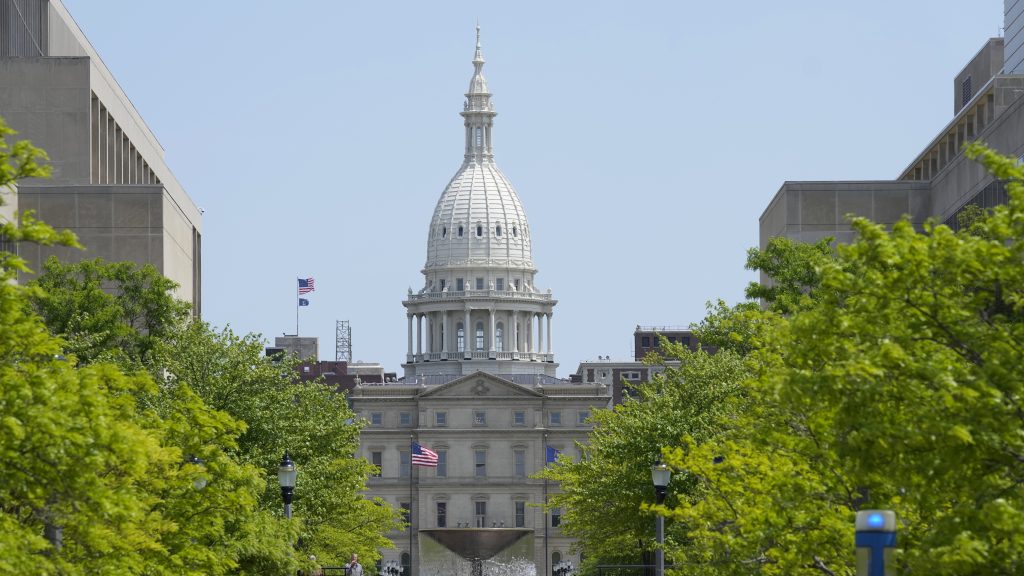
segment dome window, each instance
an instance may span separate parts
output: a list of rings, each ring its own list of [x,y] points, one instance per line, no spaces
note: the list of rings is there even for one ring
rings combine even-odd
[[[462,226],[460,225],[458,228],[458,237],[463,237],[464,231]]]
[[[500,225],[497,225],[495,230],[496,232],[496,236],[500,237],[502,234],[502,229]]]
[[[442,230],[441,237],[444,238],[446,237],[447,228],[446,227],[442,227]]]
[[[514,237],[517,237],[518,235],[518,231],[516,226],[513,226],[512,231]]]
[[[476,229],[476,233],[477,237],[482,237],[483,235],[483,230],[482,225],[477,225]]]

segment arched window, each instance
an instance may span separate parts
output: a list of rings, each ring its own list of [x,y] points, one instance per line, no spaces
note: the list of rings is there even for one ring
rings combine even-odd
[[[552,575],[555,575],[555,566],[561,562],[561,556],[560,552],[556,551],[551,554],[551,563]]]
[[[482,237],[483,233],[483,230],[482,225],[477,225],[476,229],[476,233],[477,237]]]
[[[502,228],[500,224],[498,225],[497,225],[495,230],[496,234],[496,236],[500,237],[502,233]]]
[[[462,323],[457,323],[457,352],[465,352],[465,333],[464,328]]]
[[[460,225],[458,228],[458,237],[463,237],[464,231],[463,226]]]
[[[478,149],[482,147],[483,136],[482,129],[483,128],[477,127],[476,130],[476,146]]]
[[[442,235],[441,233],[442,238],[446,237],[446,233],[447,231],[446,227],[442,227]]]
[[[498,323],[496,327],[495,337],[496,341],[496,347],[497,351],[503,351],[503,332],[504,332],[502,323]]]
[[[517,227],[515,226],[512,227],[512,232],[514,237],[517,237]]]
[[[476,324],[476,351],[484,351],[484,330],[482,321]]]
[[[404,552],[401,554],[402,576],[409,576],[411,573],[411,557],[408,552]]]

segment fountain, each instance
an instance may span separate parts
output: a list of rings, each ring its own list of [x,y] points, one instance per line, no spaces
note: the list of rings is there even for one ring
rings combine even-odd
[[[439,528],[420,530],[420,576],[536,576],[536,569],[533,560],[533,530],[518,528]]]

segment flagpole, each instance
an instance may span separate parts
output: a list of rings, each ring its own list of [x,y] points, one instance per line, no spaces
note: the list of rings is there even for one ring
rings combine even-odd
[[[544,551],[545,558],[544,562],[545,570],[545,574],[551,574],[548,567],[550,558],[549,553],[549,529],[548,488],[548,480],[546,474],[543,482],[544,526]],[[548,435],[546,431],[543,435],[545,466],[546,469],[548,462],[548,453],[549,449],[547,443]]]
[[[415,442],[413,435],[409,435],[409,572],[406,576],[413,576],[413,508],[418,508],[419,505],[413,495],[413,471],[417,466],[413,466],[413,442]],[[420,515],[417,513],[417,520],[419,520]]]
[[[297,275],[296,291],[297,289],[296,296],[296,333],[295,331],[296,336],[299,336],[299,296],[298,279]]]

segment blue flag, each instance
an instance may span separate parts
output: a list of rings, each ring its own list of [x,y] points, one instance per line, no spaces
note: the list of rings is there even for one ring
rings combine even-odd
[[[309,299],[299,298],[298,302],[299,302],[298,306],[309,306]]]
[[[556,461],[558,456],[561,452],[553,447],[547,446],[546,449],[546,463],[553,463]]]

